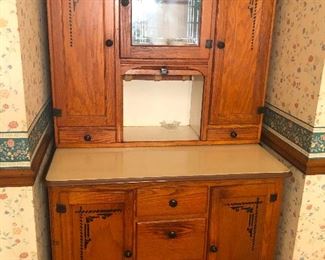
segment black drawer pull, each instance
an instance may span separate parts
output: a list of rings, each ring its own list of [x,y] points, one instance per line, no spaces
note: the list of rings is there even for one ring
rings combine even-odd
[[[133,253],[132,255],[132,251],[128,250],[127,249],[124,253],[124,256],[128,258],[132,257]]]
[[[125,7],[129,5],[129,0],[121,0],[121,5]]]
[[[214,253],[218,251],[218,249],[216,245],[211,245],[210,248],[210,252],[213,252]]]
[[[217,48],[222,49],[226,48],[225,47],[225,43],[221,41],[218,41],[217,44]]]
[[[109,47],[113,46],[113,40],[109,39],[107,39],[105,43],[107,47]]]
[[[237,138],[238,135],[236,131],[234,130],[232,130],[230,134],[230,137],[233,138]]]
[[[178,204],[177,200],[173,199],[172,198],[169,202],[169,206],[173,208],[175,208]]]
[[[92,140],[92,136],[90,134],[86,134],[84,137],[84,139],[86,142],[90,142]]]
[[[167,234],[170,239],[174,239],[178,236],[177,235],[175,231],[169,231],[168,234]]]

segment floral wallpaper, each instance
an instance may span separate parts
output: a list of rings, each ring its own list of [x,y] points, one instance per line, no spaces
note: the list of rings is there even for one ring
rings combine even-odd
[[[50,94],[49,58],[48,51],[47,25],[46,8],[46,1],[42,0],[17,0],[17,9],[19,32],[20,40],[21,56],[23,71],[23,77],[26,108],[27,126],[30,127],[33,121],[49,98]]]
[[[264,120],[264,127],[284,140],[294,148],[309,157],[318,158],[325,157],[325,74],[324,70],[325,50],[325,39],[324,35],[325,21],[325,2],[321,0],[278,0],[277,4],[267,95],[267,109]],[[325,260],[325,200],[325,175],[305,175],[278,155],[279,160],[287,164],[292,173],[292,177],[286,180],[278,237],[277,260]]]
[[[22,66],[19,35],[18,30],[18,24],[16,4],[16,0],[0,0],[0,35],[1,39],[0,50],[0,132],[14,132],[27,131],[25,104],[22,73]]]
[[[325,126],[325,59],[323,69],[322,78],[320,90],[318,101],[318,103],[316,115],[315,126],[318,127]]]
[[[312,260],[325,259],[325,185],[325,175],[319,175],[315,176],[307,176],[304,183],[304,188],[297,230],[293,259],[305,260],[309,259]]]
[[[0,188],[0,212],[1,216],[0,229],[0,259],[13,260],[25,259],[36,260],[37,258],[36,238],[35,223],[32,197],[32,187],[19,187],[15,188]]]
[[[325,39],[324,35],[325,21],[325,2],[322,0],[301,0],[297,1],[291,0],[279,0],[277,4],[275,25],[274,30],[272,57],[270,66],[269,83],[267,95],[267,102],[289,114],[292,115],[313,126],[315,125],[317,104],[320,91],[320,85],[324,62],[325,54]]]

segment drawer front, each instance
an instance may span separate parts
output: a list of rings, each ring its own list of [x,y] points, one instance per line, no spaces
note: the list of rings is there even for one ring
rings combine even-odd
[[[206,220],[202,217],[197,219],[193,219],[178,221],[167,221],[147,222],[137,223],[137,259],[142,260],[142,259],[169,260],[200,260],[205,259],[205,254]]]
[[[59,144],[79,144],[83,145],[100,144],[110,143],[115,142],[115,131],[110,129],[100,128],[92,129],[94,128],[80,128],[72,129],[74,128],[69,128],[67,129],[58,129],[58,136]]]
[[[172,217],[177,215],[181,216],[185,215],[198,214],[205,214],[207,211],[207,205],[208,189],[206,186],[192,187],[185,187],[180,185],[180,186],[157,187],[153,188],[148,188],[138,189],[137,194],[137,217],[146,217],[150,216],[155,217]]]
[[[257,127],[247,127],[239,128],[233,127],[235,128],[228,127],[230,128],[209,129],[208,130],[207,139],[209,140],[222,141],[231,141],[229,142],[243,141],[247,140],[248,141],[257,141],[259,137],[259,128]]]

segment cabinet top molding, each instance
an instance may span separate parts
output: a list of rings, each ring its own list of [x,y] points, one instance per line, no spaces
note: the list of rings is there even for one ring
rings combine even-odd
[[[68,181],[75,182],[84,181],[88,182],[90,181],[109,182],[107,183],[159,180],[196,179],[216,179],[239,178],[282,177],[288,176],[290,172],[287,168],[261,146],[253,144],[254,145],[233,145],[205,146],[199,147],[195,146],[177,147],[135,148],[91,148],[57,149],[46,179],[49,184]]]

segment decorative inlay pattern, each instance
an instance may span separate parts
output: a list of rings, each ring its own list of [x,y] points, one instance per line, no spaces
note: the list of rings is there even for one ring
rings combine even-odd
[[[241,211],[245,211],[248,215],[248,220],[247,231],[251,240],[251,250],[254,251],[255,249],[257,226],[258,214],[259,206],[262,202],[258,196],[255,201],[250,202],[246,202],[230,203],[226,205],[237,212]]]
[[[70,47],[73,47],[73,18],[72,11],[75,7],[75,5],[74,0],[69,0],[69,4],[68,2],[69,8],[68,7],[69,17],[68,19],[69,21],[69,39]]]
[[[249,3],[248,8],[250,12],[250,15],[252,19],[252,24],[251,41],[251,50],[255,49],[254,48],[254,44],[256,29],[257,11],[258,4],[258,0],[249,0]]]
[[[84,251],[87,250],[87,246],[91,241],[91,223],[95,220],[106,220],[115,213],[121,213],[123,209],[104,209],[88,210],[84,210],[82,207],[77,211],[74,212],[79,214],[79,216],[80,246],[80,260],[84,260]]]

